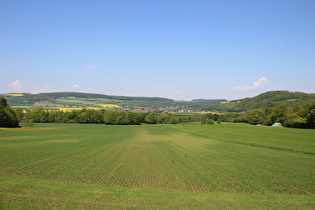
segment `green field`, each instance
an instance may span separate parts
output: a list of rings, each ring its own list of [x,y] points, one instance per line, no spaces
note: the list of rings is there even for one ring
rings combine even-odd
[[[0,129],[0,209],[33,208],[225,208],[305,208],[313,209],[315,207],[314,194],[315,190],[314,177],[315,168],[314,143],[314,130],[282,129],[233,124],[212,125],[161,125],[121,126],[62,124],[37,124],[32,128]]]
[[[299,152],[307,154],[311,154],[315,155],[315,131],[313,128],[312,130],[287,128],[274,128],[267,126],[256,126],[245,124],[238,123],[236,124],[227,123],[220,125],[193,125],[179,126],[177,125],[173,127],[183,131],[212,139],[223,141],[256,146],[291,151]]]

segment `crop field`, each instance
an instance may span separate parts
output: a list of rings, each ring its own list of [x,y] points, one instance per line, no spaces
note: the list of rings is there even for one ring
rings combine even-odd
[[[0,129],[0,208],[107,208],[261,208],[315,208],[314,194],[315,190],[314,177],[315,171],[314,140],[314,130],[259,128],[255,126],[247,126],[230,124],[214,125],[160,125],[120,126],[65,124],[37,124],[31,128]],[[273,145],[272,140],[278,141]]]
[[[32,107],[30,106],[11,106],[11,108],[16,109],[29,109]]]
[[[5,94],[5,95],[17,97],[23,96],[23,94]]]
[[[104,108],[123,108],[121,107],[116,104],[95,104]]]

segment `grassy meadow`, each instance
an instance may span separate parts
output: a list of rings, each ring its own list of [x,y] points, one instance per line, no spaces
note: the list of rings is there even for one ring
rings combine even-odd
[[[314,130],[308,130],[262,127],[234,124],[210,125],[162,125],[118,126],[72,124],[36,124],[31,128],[0,129],[0,208],[6,209],[27,208],[241,208],[307,208],[311,209],[315,207],[314,195],[315,189],[314,179],[315,165]]]

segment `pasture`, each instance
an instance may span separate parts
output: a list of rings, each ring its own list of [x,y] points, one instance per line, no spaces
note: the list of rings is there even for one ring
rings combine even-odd
[[[315,164],[313,130],[282,129],[266,128],[244,125],[225,124],[219,125],[161,125],[121,126],[62,124],[37,124],[32,128],[0,129],[0,208],[96,208],[314,208],[314,180]]]

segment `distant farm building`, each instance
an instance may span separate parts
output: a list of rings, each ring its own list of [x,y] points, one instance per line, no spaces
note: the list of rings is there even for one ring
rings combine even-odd
[[[271,125],[271,127],[283,127],[281,123],[273,123],[275,124]]]
[[[135,109],[133,110],[139,112],[140,111],[144,111],[141,109]]]

